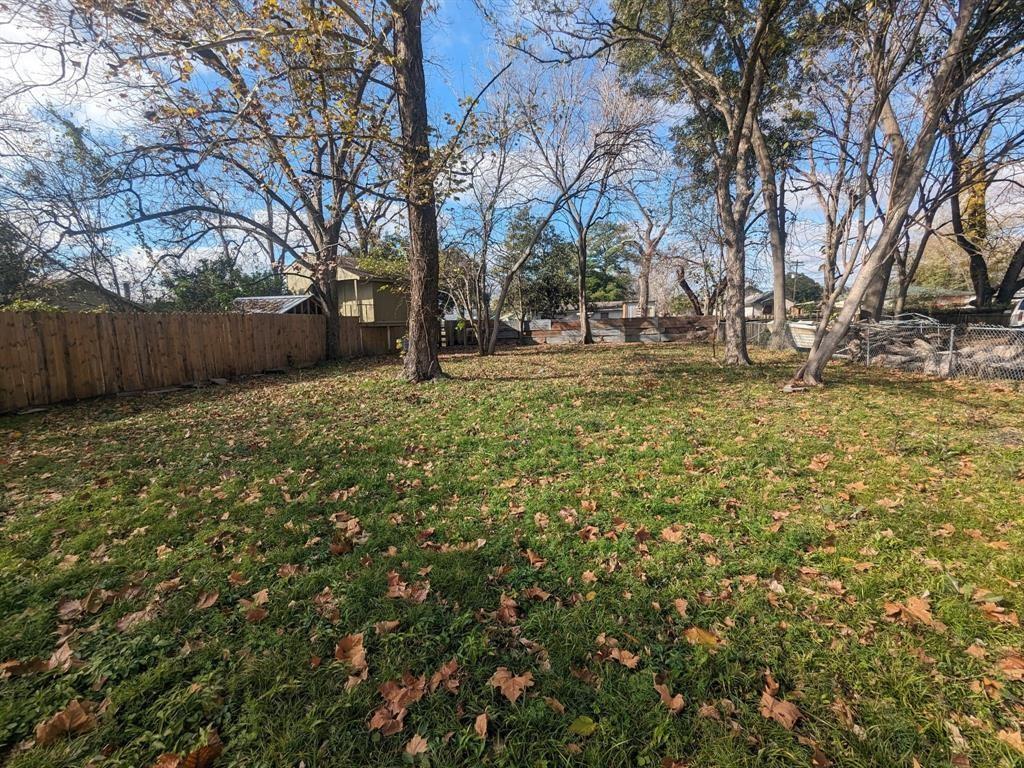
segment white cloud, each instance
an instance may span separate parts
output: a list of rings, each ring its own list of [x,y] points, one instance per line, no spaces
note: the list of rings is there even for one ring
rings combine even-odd
[[[30,20],[17,19],[0,22],[0,98],[8,115],[36,123],[44,110],[53,110],[96,132],[124,133],[143,124],[143,94],[133,95],[109,77],[108,58],[79,44],[68,43],[60,30],[48,29]]]

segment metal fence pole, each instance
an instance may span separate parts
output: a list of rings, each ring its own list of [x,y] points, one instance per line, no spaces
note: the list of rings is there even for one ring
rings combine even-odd
[[[870,327],[865,329],[866,343],[866,365],[870,367],[871,357],[871,331]]]
[[[954,350],[956,325],[950,327],[949,348],[948,377],[953,377],[955,371]]]

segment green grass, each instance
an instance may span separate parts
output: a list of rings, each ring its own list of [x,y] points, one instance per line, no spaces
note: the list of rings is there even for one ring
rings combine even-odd
[[[998,664],[1024,644],[1020,627],[989,620],[972,594],[991,589],[1006,610],[1024,612],[1024,398],[1018,386],[975,382],[942,382],[836,365],[827,388],[794,395],[779,391],[794,362],[762,355],[749,371],[720,368],[705,347],[663,345],[507,353],[489,360],[458,356],[443,363],[453,379],[416,387],[396,381],[394,363],[354,363],[172,395],[105,399],[0,420],[2,499],[0,517],[0,660],[46,658],[68,636],[75,666],[0,679],[0,761],[13,766],[148,766],[163,752],[187,753],[215,729],[226,747],[216,766],[395,766],[414,732],[429,739],[428,763],[438,766],[660,766],[811,766],[813,744],[836,766],[946,766],[959,754],[976,766],[1017,766],[1024,757],[997,735],[1018,732],[1024,719],[1024,683],[1006,678]],[[460,664],[458,691],[428,693],[409,707],[402,733],[385,737],[367,727],[383,683],[409,673],[428,676],[452,657]],[[106,703],[95,730],[45,746],[27,746],[36,726],[75,699]],[[364,632],[370,678],[347,691],[348,667],[332,658],[339,637]],[[791,732],[759,713],[766,669],[802,715]],[[369,538],[344,555],[330,552],[336,512],[357,516]],[[98,588],[120,592],[119,596],[59,628],[58,605]],[[943,629],[887,614],[885,604],[924,596]],[[430,580],[430,593],[420,605],[384,596],[391,569],[408,582]],[[500,665],[535,682],[514,704],[487,682]],[[641,658],[635,670],[597,657],[600,632]],[[687,702],[673,717],[652,688],[657,673]],[[250,623],[239,601],[267,589],[266,620]],[[725,640],[715,651],[685,640],[687,627],[707,628]],[[503,593],[520,604],[514,625],[494,618]],[[330,622],[313,602],[329,586],[339,618]],[[116,622],[149,604],[153,615],[124,632]],[[592,717],[597,729],[583,737],[569,729],[578,716]],[[490,721],[486,742],[473,733],[474,719],[486,711]],[[220,593],[212,609],[194,607],[203,591]],[[552,593],[545,603],[522,596],[533,585]],[[666,543],[659,533],[675,522],[683,540]],[[378,636],[373,624],[400,620],[397,631]],[[536,570],[523,554],[528,548],[548,562]],[[686,619],[672,608],[676,597],[689,601]],[[593,542],[577,534],[587,524],[599,529]],[[572,509],[579,521],[567,526],[558,511]]]

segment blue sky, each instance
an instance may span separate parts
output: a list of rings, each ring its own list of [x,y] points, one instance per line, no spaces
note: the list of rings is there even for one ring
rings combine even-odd
[[[438,126],[444,112],[460,117],[463,111],[458,99],[475,95],[493,73],[492,66],[502,54],[492,30],[479,13],[474,0],[441,0],[437,12],[426,18],[424,25],[425,72],[431,121]],[[790,266],[820,281],[822,273],[816,268],[819,262],[817,238],[820,234],[821,218],[813,211],[802,211],[801,223],[793,227],[790,254],[795,262]],[[758,250],[752,242],[749,256],[752,266]]]
[[[461,114],[462,109],[457,102],[460,98],[475,94],[489,77],[488,65],[497,59],[498,54],[491,33],[472,0],[441,0],[438,12],[428,17],[424,25],[425,73],[432,120],[446,113]]]

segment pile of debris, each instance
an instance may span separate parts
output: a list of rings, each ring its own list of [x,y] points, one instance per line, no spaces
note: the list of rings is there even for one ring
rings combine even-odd
[[[891,340],[880,350],[871,354],[870,365],[887,367],[907,371],[913,371],[941,377],[949,377],[953,371],[953,356],[948,349],[948,341],[944,348],[938,348],[932,341],[919,337],[906,340],[899,339]]]
[[[852,325],[846,341],[845,354],[851,360],[873,366],[885,367],[943,377],[953,373],[949,331],[935,324],[861,323]]]

